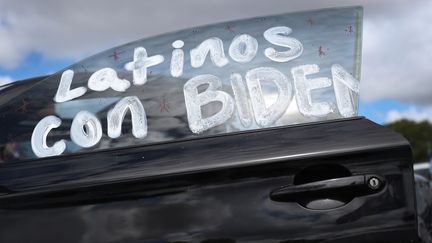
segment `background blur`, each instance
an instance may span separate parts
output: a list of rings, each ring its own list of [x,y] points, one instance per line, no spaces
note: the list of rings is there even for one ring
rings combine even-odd
[[[432,22],[432,1],[428,0],[339,1],[285,0],[235,0],[199,0],[177,1],[170,0],[78,1],[36,0],[29,1],[11,0],[0,0],[0,85],[31,77],[49,74],[60,70],[86,57],[112,47],[138,39],[190,27],[251,17],[322,8],[358,5],[364,6],[363,53],[360,102],[360,114],[378,123],[386,125],[404,134],[412,142],[415,161],[420,162],[430,160],[432,141],[432,34],[429,27]]]

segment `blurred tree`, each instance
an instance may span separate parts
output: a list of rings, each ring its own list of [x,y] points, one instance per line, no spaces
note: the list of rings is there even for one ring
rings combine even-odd
[[[425,162],[429,160],[428,149],[432,149],[432,124],[426,121],[418,122],[407,120],[400,120],[395,122],[384,125],[403,135],[411,144],[414,158],[414,162]]]

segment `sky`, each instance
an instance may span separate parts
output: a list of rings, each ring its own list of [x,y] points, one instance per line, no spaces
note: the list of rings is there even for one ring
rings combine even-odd
[[[54,73],[80,60],[109,48],[142,38],[190,27],[245,18],[332,7],[360,5],[364,7],[362,67],[360,94],[360,114],[381,124],[405,118],[418,121],[427,120],[432,122],[432,32],[429,25],[432,21],[432,0],[402,0],[360,1],[272,0],[259,1],[255,0],[190,0],[186,1],[164,0],[134,0],[114,1],[110,0],[82,1],[34,0],[25,2],[18,0],[0,0],[0,85],[32,77]]]

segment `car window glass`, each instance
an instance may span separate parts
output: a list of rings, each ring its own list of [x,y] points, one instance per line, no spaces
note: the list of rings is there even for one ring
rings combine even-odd
[[[79,62],[45,79],[1,104],[2,123],[1,144],[3,148],[2,161],[26,160],[67,154],[148,144],[190,138],[333,119],[357,116],[361,54],[362,9],[358,7],[348,7],[286,14],[235,21],[194,28],[136,41],[110,49]]]

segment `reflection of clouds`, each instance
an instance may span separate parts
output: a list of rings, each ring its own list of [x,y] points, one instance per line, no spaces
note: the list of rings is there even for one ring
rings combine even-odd
[[[167,241],[179,241],[183,240],[188,241],[196,234],[201,234],[204,232],[210,232],[219,227],[225,218],[230,216],[230,208],[211,196],[203,197],[196,197],[193,192],[188,194],[172,195],[139,200],[134,203],[119,203],[95,206],[88,206],[82,207],[80,211],[86,230],[81,241],[82,243],[115,242],[122,242],[126,240],[147,240],[154,239],[162,242]]]

